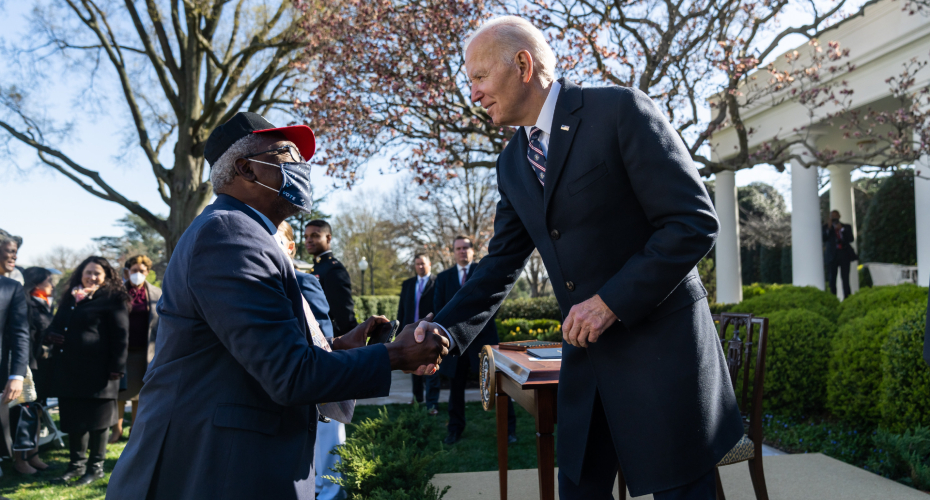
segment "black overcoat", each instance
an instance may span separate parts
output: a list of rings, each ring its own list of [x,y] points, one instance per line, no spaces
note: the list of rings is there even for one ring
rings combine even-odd
[[[62,300],[52,322],[46,331],[62,334],[65,338],[65,343],[52,347],[49,379],[50,385],[49,395],[62,398],[118,399],[120,380],[110,380],[110,373],[125,373],[128,353],[128,303],[118,295],[99,291],[76,304],[74,297],[69,294]]]
[[[838,240],[836,233],[831,223],[822,227],[822,237],[824,244],[824,260],[827,265],[831,264],[837,256],[850,261],[858,260],[858,257],[851,244],[855,241],[852,226],[848,224],[841,224],[841,239]],[[838,253],[837,244],[838,241],[842,243],[842,248]]]
[[[499,196],[490,249],[464,287],[435,318],[455,338],[456,352],[472,343],[509,292],[535,247],[542,256],[563,316],[575,305],[598,294],[621,321],[608,328],[597,342],[584,349],[564,344],[558,396],[558,459],[561,470],[573,481],[579,481],[595,394],[600,394],[619,461],[633,496],[680,487],[707,473],[744,433],[723,354],[695,265],[713,248],[719,227],[714,208],[684,144],[658,108],[641,91],[619,87],[581,88],[564,80],[556,105],[548,153],[545,187],[540,186],[526,157],[528,142],[523,130],[519,128],[497,161]]]

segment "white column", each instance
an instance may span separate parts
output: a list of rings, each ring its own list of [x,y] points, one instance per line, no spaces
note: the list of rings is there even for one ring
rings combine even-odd
[[[852,166],[838,166],[832,165],[827,167],[830,175],[830,210],[838,210],[841,215],[841,222],[851,225],[855,241],[852,247],[858,251],[858,236],[856,226],[856,218],[854,202],[854,193],[851,181]],[[852,293],[856,293],[859,289],[858,270],[858,261],[853,261],[850,266],[849,282]],[[841,302],[844,298],[841,278],[838,276],[837,295]]]
[[[804,168],[797,160],[791,160],[792,210],[791,226],[792,238],[792,281],[795,286],[813,286],[823,290],[825,286],[821,228],[821,219],[818,192],[818,172],[817,167]],[[805,149],[802,145],[800,149],[793,149],[792,153],[807,157]]]
[[[720,224],[720,229],[715,247],[717,303],[737,303],[742,301],[739,224],[735,172],[728,170],[716,173],[715,192],[715,207]]]
[[[930,286],[930,156],[923,156],[915,165],[915,173],[920,177],[914,177],[917,247],[918,282],[922,286]],[[921,137],[917,136],[914,141],[919,142]]]

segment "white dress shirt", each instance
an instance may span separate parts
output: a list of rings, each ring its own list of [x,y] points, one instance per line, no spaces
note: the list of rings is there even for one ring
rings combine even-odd
[[[548,147],[552,129],[552,123],[556,104],[561,87],[559,81],[553,81],[550,88],[547,98],[534,126],[541,130],[539,139],[544,155],[548,158]],[[533,126],[523,126],[524,130],[529,140]]]

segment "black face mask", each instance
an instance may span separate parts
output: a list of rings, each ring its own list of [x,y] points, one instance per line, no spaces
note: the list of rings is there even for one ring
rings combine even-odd
[[[835,224],[839,223],[840,219],[838,218],[833,218],[832,221],[833,224]]]
[[[279,164],[274,164],[256,160],[249,160],[268,165],[280,167],[282,175],[282,185],[278,190],[256,181],[257,184],[277,192],[282,197],[302,211],[306,213],[311,213],[312,209],[312,190],[310,182],[310,164],[306,162],[287,162]]]

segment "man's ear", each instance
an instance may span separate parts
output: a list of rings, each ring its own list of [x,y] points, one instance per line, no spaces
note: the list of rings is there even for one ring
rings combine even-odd
[[[326,235],[326,239],[327,243],[331,243],[332,237],[332,235],[328,233]]]
[[[520,50],[515,57],[515,62],[520,73],[521,81],[525,84],[529,83],[533,75],[533,66],[534,62],[529,52],[525,50]]]
[[[246,180],[253,182],[257,180],[256,176],[249,161],[243,158],[240,158],[235,161],[235,167],[237,174],[241,176]]]

